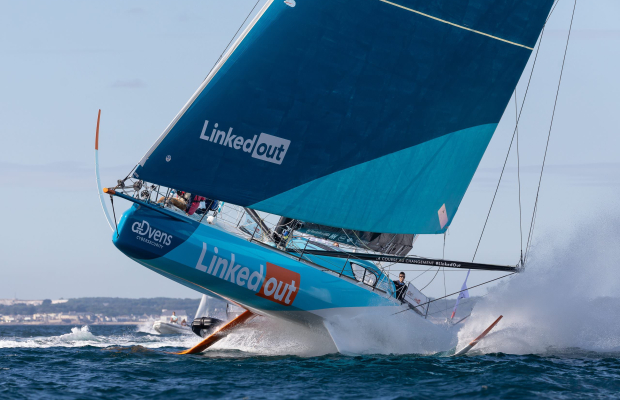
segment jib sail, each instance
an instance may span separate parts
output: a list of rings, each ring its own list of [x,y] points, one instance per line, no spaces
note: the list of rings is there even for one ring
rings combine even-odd
[[[285,1],[268,1],[263,9],[141,161],[135,172],[138,178],[247,207],[318,224],[371,232],[404,233],[442,233],[450,225],[531,53],[552,4],[553,0],[394,0],[309,0]]]

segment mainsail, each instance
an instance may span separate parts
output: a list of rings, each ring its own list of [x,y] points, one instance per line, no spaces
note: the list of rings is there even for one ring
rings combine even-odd
[[[145,156],[134,173],[137,178],[258,210],[318,224],[361,231],[410,234],[443,233],[450,225],[539,36],[554,0],[394,0],[300,0],[296,2],[269,1]]]

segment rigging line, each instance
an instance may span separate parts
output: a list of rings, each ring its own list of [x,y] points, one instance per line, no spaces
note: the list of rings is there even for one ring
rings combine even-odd
[[[443,272],[444,293],[444,305],[446,308],[446,310],[448,309],[447,300],[447,293],[445,277],[445,268],[442,268]],[[448,315],[446,311],[446,318],[447,319],[448,319]]]
[[[508,150],[500,176],[498,182],[486,219],[476,248],[472,258],[472,262],[474,261],[487,225],[498,191],[505,169],[518,126],[526,100],[533,75],[544,35],[546,27],[546,22],[541,32],[541,36],[538,45],[530,74],[523,101],[519,113],[516,124]],[[549,18],[555,9],[555,5],[550,13]]]
[[[221,54],[214,64],[205,78],[206,79],[211,73],[217,64],[221,59],[233,41],[237,36],[239,32],[245,24],[261,0],[257,0],[256,4],[254,6],[243,22],[238,29],[231,39],[230,41]]]
[[[512,275],[517,274],[517,272],[513,272],[502,276],[482,283],[474,286],[472,286],[466,289],[446,295],[446,296],[431,300],[425,303],[424,303],[414,306],[416,308],[442,299],[446,297],[449,297],[456,294],[459,294],[469,289],[472,289],[489,283]],[[410,311],[412,309],[408,308],[406,309],[395,313],[391,315],[394,315],[399,314],[406,311]]]
[[[421,289],[419,289],[420,292],[430,285],[434,280],[440,270],[440,268],[439,266],[436,272],[436,273],[428,284]]]
[[[371,249],[362,241],[354,230],[352,230],[352,232],[358,240],[358,242],[362,243],[363,246],[368,250],[372,252],[376,252],[375,251]],[[384,274],[386,270],[386,268],[380,263],[382,262],[378,262],[378,267]],[[347,237],[350,241],[351,240],[350,236],[347,234],[345,229],[343,228],[341,228],[343,232]],[[356,246],[354,247],[358,247],[360,246]],[[388,274],[389,276],[389,272],[388,270]]]
[[[518,187],[519,216],[520,238],[520,259],[521,265],[523,262],[523,241],[522,218],[521,190],[520,175],[520,164],[519,141],[518,123],[517,98],[517,88],[515,88],[515,107],[516,129],[517,130],[516,137],[517,165]]]
[[[361,239],[353,229],[352,232],[358,240],[364,247],[370,251],[375,252],[375,251],[368,247]],[[343,227],[342,229],[345,234],[350,240],[350,238],[344,229]]]
[[[529,234],[526,247],[526,260],[533,235],[533,231],[535,223],[535,219],[537,212],[538,203],[541,184],[543,174],[550,140],[551,133],[559,95],[568,48],[572,30],[577,0],[574,0],[574,4],[565,49],[558,85],[556,92],[555,100],[545,149],[538,186]]]
[[[560,0],[556,0],[547,18],[545,22],[545,26],[546,24],[550,18],[554,11]]]
[[[428,316],[432,316],[436,314],[442,313],[446,311],[450,310],[451,306],[450,308],[445,309],[432,312],[427,314]],[[459,303],[460,306],[471,303],[474,300],[471,300],[467,299]],[[482,296],[476,296],[478,297],[482,297],[486,296],[486,294]]]
[[[114,196],[110,195],[110,198],[113,211],[114,220],[116,229],[117,237],[118,238],[119,238],[119,234],[118,230],[117,221],[115,213],[115,210],[113,202],[113,197]]]
[[[411,281],[415,280],[425,273],[429,271],[433,268],[434,268],[432,265],[431,267],[424,271],[420,274],[411,280]],[[422,271],[420,270],[411,270],[403,269],[406,271],[417,272]]]
[[[446,260],[445,259],[445,252],[446,236],[446,232],[448,231],[446,231],[443,236],[444,236],[443,244],[442,259]]]
[[[446,295],[447,291],[445,277],[445,268],[442,268],[443,274],[444,291],[444,295]],[[446,232],[444,232],[443,249],[442,254],[442,258],[445,259],[445,250],[446,236]],[[448,308],[447,305],[447,299],[445,299],[445,305],[446,309]],[[446,314],[446,318],[448,318],[447,313]]]

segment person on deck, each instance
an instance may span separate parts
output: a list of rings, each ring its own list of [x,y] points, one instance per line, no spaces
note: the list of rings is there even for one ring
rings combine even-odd
[[[170,204],[174,205],[177,208],[184,211],[188,208],[188,204],[192,197],[190,193],[184,192],[183,191],[171,190],[173,195],[176,191],[176,196],[171,195],[170,197],[161,197],[156,203],[161,203],[167,206]]]
[[[170,199],[170,203],[181,210],[185,211],[189,202],[191,198],[191,194],[186,192],[181,191],[177,191],[177,196]]]
[[[400,271],[399,275],[399,279],[395,281],[393,281],[396,289],[396,297],[397,299],[402,301],[404,298],[407,288],[407,286],[404,281],[405,279],[405,273]]]
[[[192,215],[194,214],[199,207],[201,203],[201,202],[206,200],[206,198],[201,196],[196,195],[192,195],[190,200],[187,204],[186,209],[187,214],[191,216]]]
[[[174,324],[178,323],[178,317],[177,317],[175,312],[173,310],[173,313],[170,319],[170,323],[174,323]]]

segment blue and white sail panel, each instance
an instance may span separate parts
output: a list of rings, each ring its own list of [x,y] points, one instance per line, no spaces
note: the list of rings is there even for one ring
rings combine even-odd
[[[260,15],[188,103],[141,162],[136,172],[139,178],[248,207],[309,222],[364,231],[394,233],[440,233],[448,229],[525,66],[552,5],[552,0],[455,0],[450,2],[435,0],[297,0],[294,6],[278,0],[267,3]]]

